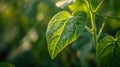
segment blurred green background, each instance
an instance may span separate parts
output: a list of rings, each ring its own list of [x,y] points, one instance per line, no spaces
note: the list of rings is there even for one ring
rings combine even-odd
[[[91,35],[87,33],[88,34],[82,34],[82,35],[80,38],[82,38],[86,40],[77,41],[71,46],[69,46],[62,51],[55,59],[56,60],[51,60],[50,56],[48,52],[45,34],[46,32],[48,22],[49,22],[53,15],[62,10],[64,10],[55,6],[55,2],[59,1],[57,0],[0,0],[0,61],[1,63],[4,62],[10,63],[16,66],[17,67],[82,67],[80,66],[87,67],[97,67],[97,62],[95,58],[95,50],[93,46],[93,43],[89,40],[93,40],[91,39]],[[106,27],[107,26],[104,31],[105,34],[103,36],[107,34],[109,34],[114,35],[119,29],[120,31],[120,19],[107,19],[108,23],[107,21]],[[99,26],[101,19],[98,19],[101,18],[99,15],[97,20],[98,22],[99,20],[98,25]],[[88,45],[76,45],[76,43],[83,43]],[[67,7],[63,9],[66,10],[68,10],[69,12],[69,9]],[[118,13],[120,13],[119,10]],[[83,32],[85,33],[87,31]],[[87,37],[83,37],[86,36],[87,35]],[[87,44],[86,42],[87,40]]]

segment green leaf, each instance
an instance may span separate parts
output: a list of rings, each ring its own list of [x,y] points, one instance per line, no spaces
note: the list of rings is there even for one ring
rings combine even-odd
[[[58,13],[52,18],[53,19],[49,22],[46,34],[48,46],[48,50],[50,54],[52,59],[54,59],[57,55],[59,53],[68,45],[77,39],[81,33],[84,29],[85,26],[87,22],[87,16],[85,12],[77,11],[73,13],[73,16],[71,16],[68,12],[64,11],[62,11]]]
[[[75,10],[85,11],[87,14],[88,10],[87,7],[83,0],[76,0],[75,3],[72,4],[68,6],[71,11],[77,11]]]
[[[120,38],[117,38],[120,37],[120,32],[116,34],[117,37],[115,38],[112,36],[107,36],[102,39],[98,44],[96,49],[98,49],[96,51],[99,64],[100,67],[119,67],[120,65]]]
[[[13,64],[5,63],[0,63],[0,67],[16,67],[12,65]]]

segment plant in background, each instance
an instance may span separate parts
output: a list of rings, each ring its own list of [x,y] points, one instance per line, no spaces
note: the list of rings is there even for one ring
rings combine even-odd
[[[70,13],[66,11],[62,11],[56,14],[51,20],[48,25],[47,31],[46,34],[48,46],[48,50],[52,59],[53,59],[67,46],[73,42],[78,39],[78,38],[82,33],[85,29],[90,33],[92,34],[93,38],[94,45],[96,49],[96,53],[98,61],[99,66],[102,67],[119,67],[120,65],[120,31],[116,33],[116,35],[115,37],[108,35],[104,37],[101,39],[100,37],[102,33],[104,26],[105,28],[105,23],[107,22],[108,18],[112,18],[119,19],[120,17],[120,10],[116,7],[120,7],[120,1],[118,0],[112,0],[108,1],[102,0],[94,0],[94,3],[93,0],[76,0],[74,4],[70,5],[74,0],[71,0],[71,2],[66,0],[67,1],[63,1],[63,3],[58,7],[62,6],[62,8],[67,5],[64,3],[68,3],[67,4],[72,12],[73,13]],[[98,28],[96,20],[97,16],[99,16],[103,18],[104,20],[101,22],[102,24],[100,28]],[[110,6],[110,8],[105,7],[107,6]],[[107,3],[109,4],[106,4]],[[116,6],[117,5],[119,6]],[[112,11],[109,11],[110,10]]]

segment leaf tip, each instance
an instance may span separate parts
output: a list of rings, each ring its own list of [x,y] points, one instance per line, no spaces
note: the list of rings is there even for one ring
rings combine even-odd
[[[52,60],[54,60],[56,58],[57,54],[50,54]]]

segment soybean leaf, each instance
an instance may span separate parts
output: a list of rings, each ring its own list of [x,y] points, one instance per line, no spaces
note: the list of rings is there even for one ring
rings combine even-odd
[[[101,40],[97,46],[97,56],[99,64],[100,67],[119,67],[120,65],[120,40],[119,42],[120,38],[117,38],[120,37],[119,33],[116,34],[117,37],[115,39],[113,36],[107,36]]]
[[[13,64],[5,63],[0,63],[0,67],[16,67],[12,65]]]
[[[46,34],[48,46],[48,50],[52,59],[54,59],[57,55],[59,53],[68,45],[77,39],[81,33],[84,29],[85,26],[87,22],[87,16],[85,12],[78,11],[74,12],[72,16],[67,12],[66,11],[62,11],[58,13],[52,18],[53,19],[49,22]]]

